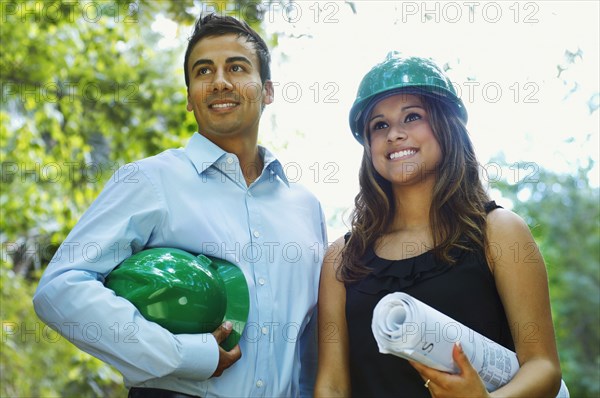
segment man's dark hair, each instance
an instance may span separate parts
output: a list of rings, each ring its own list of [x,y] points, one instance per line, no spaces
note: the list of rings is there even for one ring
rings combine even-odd
[[[238,37],[245,37],[247,41],[253,44],[260,64],[260,77],[263,84],[271,78],[270,67],[270,55],[268,47],[262,38],[245,22],[229,16],[220,16],[213,13],[201,17],[196,21],[192,35],[189,40],[184,59],[184,71],[186,87],[189,89],[189,83],[190,79],[188,69],[188,63],[190,55],[195,45],[202,39],[206,37],[211,37],[224,35],[233,33],[238,35]]]

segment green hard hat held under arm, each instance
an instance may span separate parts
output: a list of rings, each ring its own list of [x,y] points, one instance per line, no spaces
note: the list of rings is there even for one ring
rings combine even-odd
[[[195,256],[183,250],[168,248],[153,248],[138,252],[125,260],[107,276],[105,285],[118,295],[130,301],[147,320],[155,322],[175,334],[211,333],[227,320],[232,322],[233,329],[230,335],[221,345],[227,350],[233,348],[239,341],[247,320],[249,308],[249,290],[243,273],[237,266],[224,260],[203,255]]]
[[[364,120],[370,113],[376,103],[387,96],[401,93],[423,95],[433,97],[450,104],[455,108],[460,118],[466,123],[467,119],[467,113],[462,101],[457,95],[451,81],[437,65],[430,59],[418,57],[402,57],[399,52],[394,51],[389,53],[383,61],[372,68],[363,78],[359,86],[357,96],[350,111],[349,120],[352,133],[359,143],[363,144]]]

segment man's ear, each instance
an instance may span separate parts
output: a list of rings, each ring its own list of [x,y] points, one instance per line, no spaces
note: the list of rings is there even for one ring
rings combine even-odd
[[[187,103],[186,108],[188,112],[192,112],[193,110],[193,108],[191,104],[190,97],[189,88],[187,91]]]
[[[266,80],[263,86],[263,105],[267,105],[271,104],[274,100],[274,91],[273,84],[271,80]]]

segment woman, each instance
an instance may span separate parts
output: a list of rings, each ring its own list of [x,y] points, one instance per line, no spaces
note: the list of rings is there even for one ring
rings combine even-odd
[[[350,233],[336,241],[327,252],[322,272],[319,301],[319,368],[314,396],[433,397],[480,397],[495,396],[528,397],[555,396],[560,386],[561,373],[552,324],[545,264],[528,228],[521,218],[490,201],[479,178],[477,160],[465,126],[467,114],[450,81],[431,60],[414,57],[406,58],[391,52],[384,61],[372,68],[363,79],[350,114],[351,131],[364,148],[360,172],[360,191],[356,197]],[[372,310],[382,297],[396,290],[407,293],[517,353],[521,367],[509,383],[492,393],[487,392],[481,379],[457,344],[452,357],[460,370],[459,374],[449,374],[390,355],[380,354],[371,331]]]

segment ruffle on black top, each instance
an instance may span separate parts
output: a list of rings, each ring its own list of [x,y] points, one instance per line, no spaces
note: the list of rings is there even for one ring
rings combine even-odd
[[[355,283],[348,284],[348,287],[367,294],[377,294],[384,291],[392,292],[405,290],[407,288],[423,281],[436,277],[450,270],[453,266],[457,266],[464,260],[464,256],[471,254],[476,256],[483,255],[456,248],[450,249],[450,256],[456,260],[456,265],[452,265],[440,262],[435,258],[434,254],[431,250],[414,257],[398,260],[389,260],[378,257],[371,246],[361,259],[367,268],[371,268],[372,272],[367,275],[364,279]],[[501,207],[494,202],[496,201],[491,201],[485,204],[485,209],[486,213]],[[349,238],[350,232],[345,235],[346,242]],[[468,245],[465,240],[461,243]]]
[[[390,260],[381,258],[376,255],[373,248],[369,248],[363,257],[363,261],[368,268],[372,268],[372,272],[359,282],[348,285],[354,289],[367,294],[377,294],[384,291],[401,291],[420,282],[436,277],[450,270],[452,266],[446,263],[442,263],[437,260],[431,250],[414,257],[398,260]],[[452,257],[460,261],[460,257],[464,254],[462,250],[454,249],[451,252]]]

